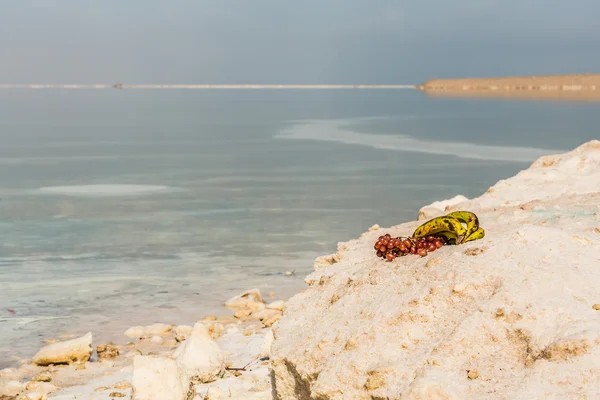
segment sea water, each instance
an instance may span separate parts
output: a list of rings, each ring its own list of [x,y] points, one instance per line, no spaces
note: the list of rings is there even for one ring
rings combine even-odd
[[[511,177],[541,155],[564,152],[596,137],[600,118],[593,104],[431,99],[414,91],[216,91],[122,90],[4,91],[0,94],[0,367],[10,365],[18,357],[30,357],[47,339],[92,331],[96,345],[108,340],[124,342],[123,332],[128,326],[158,322],[191,324],[209,313],[224,314],[223,301],[239,292],[257,287],[282,299],[305,287],[303,277],[311,271],[314,257],[334,252],[338,242],[353,239],[372,225],[390,226],[415,219],[421,206],[460,194],[474,198],[500,179]]]

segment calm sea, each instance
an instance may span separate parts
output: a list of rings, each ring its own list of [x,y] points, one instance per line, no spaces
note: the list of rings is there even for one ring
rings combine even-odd
[[[0,95],[0,367],[12,363],[16,356],[31,356],[46,339],[92,331],[97,345],[108,339],[125,342],[122,332],[131,325],[158,322],[191,324],[208,313],[229,313],[220,307],[225,299],[255,286],[282,299],[304,287],[303,277],[311,271],[314,257],[334,252],[338,241],[353,239],[376,222],[384,227],[415,219],[420,206],[459,194],[477,197],[498,180],[512,176],[541,155],[569,150],[599,136],[600,115],[595,104],[434,99],[412,91],[172,91],[166,90],[4,91]]]

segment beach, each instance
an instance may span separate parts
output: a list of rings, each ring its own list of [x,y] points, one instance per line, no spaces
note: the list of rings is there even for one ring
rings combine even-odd
[[[599,396],[600,380],[599,367],[600,338],[597,257],[600,252],[600,141],[590,141],[569,152],[539,157],[530,167],[495,184],[480,196],[469,199],[461,196],[423,206],[413,220],[391,227],[375,225],[356,239],[339,243],[336,253],[316,258],[313,272],[304,278],[305,289],[285,301],[273,299],[275,295],[252,288],[222,303],[232,312],[219,317],[208,315],[183,325],[157,323],[126,329],[121,343],[96,343],[93,332],[78,338],[63,339],[20,363],[20,367],[0,371],[0,393],[6,400],[28,392],[28,399],[123,398],[148,399],[211,398],[298,399],[384,398],[429,399],[439,395],[449,399],[506,398],[532,399],[559,394],[562,399]],[[448,246],[426,257],[410,256],[388,263],[376,257],[372,244],[381,234],[406,235],[426,220],[461,208],[476,212],[486,230],[485,238],[458,246]]]

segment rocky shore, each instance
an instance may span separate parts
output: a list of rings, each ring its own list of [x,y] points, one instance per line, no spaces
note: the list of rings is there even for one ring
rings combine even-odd
[[[94,343],[93,333],[48,345],[19,367],[0,370],[0,400],[143,399],[171,400],[212,399],[410,399],[565,399],[600,398],[600,191],[600,141],[591,141],[567,153],[542,157],[514,177],[499,182],[475,200],[460,196],[423,207],[413,221],[385,228],[375,225],[358,238],[338,245],[337,253],[317,258],[313,272],[304,279],[308,287],[285,302],[266,298],[255,288],[224,302],[233,314],[219,317],[209,316],[186,325],[156,324],[132,327],[125,332],[126,344]],[[458,209],[476,212],[487,233],[483,239],[458,246],[445,246],[425,257],[405,256],[388,263],[378,258],[372,246],[380,235],[407,236],[424,220]]]
[[[233,311],[233,315],[216,317],[209,316],[191,325],[172,325],[160,323],[129,328],[123,335],[130,341],[123,345],[108,343],[94,345],[92,333],[65,341],[52,340],[29,360],[22,360],[20,367],[0,370],[0,400],[31,400],[112,399],[121,398],[141,400],[220,399],[224,398],[253,399],[272,399],[268,361],[273,338],[271,326],[281,318],[284,302],[280,300],[266,301],[258,289],[252,289],[225,302],[225,306]]]

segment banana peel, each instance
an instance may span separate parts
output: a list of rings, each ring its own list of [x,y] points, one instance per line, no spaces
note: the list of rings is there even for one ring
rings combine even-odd
[[[414,231],[413,236],[416,239],[429,236],[444,237],[451,244],[460,244],[475,240],[482,239],[485,235],[485,230],[479,226],[479,219],[476,214],[469,211],[456,211],[443,216],[437,217],[429,220],[421,225]]]

